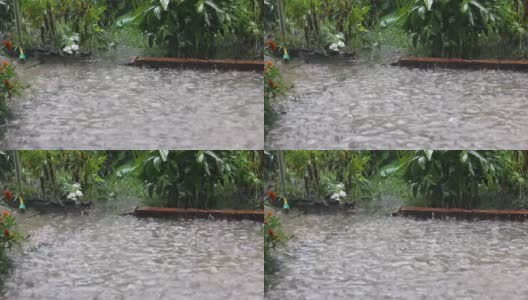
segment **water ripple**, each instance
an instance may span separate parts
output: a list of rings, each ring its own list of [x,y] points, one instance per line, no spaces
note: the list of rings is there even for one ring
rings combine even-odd
[[[285,78],[295,84],[290,96],[291,100],[278,110],[282,113],[266,135],[266,146],[271,149],[458,149],[513,149],[527,147],[528,135],[523,133],[528,124],[528,79],[526,73],[494,70],[472,71],[440,69],[430,70],[418,70],[367,63],[352,64],[306,64],[289,69],[285,73]]]
[[[13,109],[14,117],[7,127],[5,140],[0,141],[0,147],[6,149],[155,149],[163,148],[182,149],[259,149],[263,147],[263,104],[262,75],[258,73],[160,69],[143,69],[100,62],[92,64],[69,64],[49,63],[25,70],[20,67],[21,77],[32,86],[23,93],[22,99],[16,100]]]

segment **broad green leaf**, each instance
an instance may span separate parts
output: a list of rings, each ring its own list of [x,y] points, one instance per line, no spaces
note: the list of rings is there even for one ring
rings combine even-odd
[[[433,0],[424,0],[424,2],[425,6],[428,11],[432,11],[431,10],[433,4]]]
[[[199,1],[197,4],[197,11],[198,13],[202,13],[204,9],[204,1]]]
[[[426,157],[422,156],[418,159],[418,163],[420,167],[424,170],[426,169]]]
[[[155,157],[153,161],[153,164],[154,166],[158,172],[161,171],[161,161],[160,157]]]
[[[160,3],[164,11],[165,9],[165,12],[168,8],[168,7],[170,0],[160,0]]]
[[[203,152],[201,152],[198,154],[197,161],[198,163],[202,163],[204,161],[205,155]]]
[[[488,10],[477,1],[473,0],[471,0],[470,3],[471,4],[474,6],[479,8],[482,14],[483,13],[488,13]]]
[[[432,156],[434,152],[433,150],[425,150],[425,154],[427,158],[428,161],[429,159],[429,162],[432,158]]]
[[[224,11],[220,9],[216,4],[211,1],[205,1],[206,4],[214,9],[218,12],[220,13]]]

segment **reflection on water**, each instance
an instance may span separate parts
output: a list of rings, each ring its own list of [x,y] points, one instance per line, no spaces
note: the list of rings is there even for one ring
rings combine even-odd
[[[488,70],[474,71],[441,69],[427,70],[409,69],[365,62],[351,63],[319,63],[289,65],[284,77],[296,86],[289,92],[289,100],[279,111],[279,116],[266,135],[266,146],[272,149],[416,149],[420,148],[443,149],[455,149],[521,148],[528,145],[528,136],[523,132],[528,125],[528,76],[521,72]]]
[[[49,63],[32,67],[18,67],[22,79],[31,86],[13,105],[14,118],[8,125],[5,139],[0,142],[0,148],[21,149],[156,149],[163,148],[186,149],[260,149],[263,145],[263,104],[262,75],[255,72],[213,71],[135,68],[102,61],[94,63]]]
[[[279,270],[267,298],[274,299],[526,299],[528,275],[528,224],[490,221],[475,222],[441,221],[437,220],[419,221],[397,217],[388,217],[352,215],[309,215],[288,219],[283,217],[286,231],[295,236],[279,256]]]
[[[10,299],[263,299],[263,249],[262,225],[252,222],[238,222],[195,220],[172,221],[168,220],[138,219],[133,217],[47,216],[44,221],[33,222],[29,229],[31,237],[24,247],[24,253],[16,256],[12,274],[7,276],[3,297]]]

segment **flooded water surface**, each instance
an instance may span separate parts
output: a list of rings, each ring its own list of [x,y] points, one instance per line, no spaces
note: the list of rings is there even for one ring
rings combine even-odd
[[[266,134],[266,146],[271,149],[458,149],[513,149],[528,146],[528,136],[523,131],[528,125],[528,73],[509,71],[485,70],[478,71],[441,69],[418,70],[366,62],[336,62],[304,64],[298,62],[285,68],[285,78],[289,84],[294,84],[294,88],[288,92],[289,100],[278,108],[278,118]]]
[[[45,220],[37,221],[27,229],[31,236],[25,243],[23,252],[16,255],[12,274],[8,275],[3,293],[6,299],[199,299],[263,299],[263,249],[262,225],[254,222],[238,222],[195,220],[167,220],[139,219],[129,216],[110,216],[99,218],[91,216],[47,216]]]
[[[267,297],[271,299],[526,299],[528,292],[528,223],[482,221],[470,222],[433,220],[419,221],[397,217],[378,217],[355,215],[308,215],[289,219],[283,216],[285,230],[294,237],[288,242],[288,247],[278,254],[278,269]]]
[[[263,105],[262,74],[251,72],[137,68],[104,61],[92,63],[65,63],[50,62],[32,67],[20,66],[18,70],[23,81],[31,86],[13,104],[13,117],[6,129],[6,136],[0,143],[2,149],[157,149],[161,148],[186,149],[261,149],[263,145]]]

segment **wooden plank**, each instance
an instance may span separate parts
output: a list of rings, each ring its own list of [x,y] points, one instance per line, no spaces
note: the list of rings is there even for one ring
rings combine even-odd
[[[515,220],[524,220],[528,219],[528,210],[488,210],[472,209],[450,208],[440,208],[418,207],[401,207],[399,210],[398,215],[409,217],[424,218],[444,218],[467,219],[486,219]]]
[[[264,221],[264,210],[210,210],[196,209],[188,208],[190,209],[172,208],[148,207],[141,208],[135,208],[134,215],[138,217],[167,218],[186,218],[215,219],[238,220],[250,220],[260,222]]]
[[[422,57],[403,57],[395,64],[398,65],[408,67],[424,68],[437,67],[435,66],[458,69],[499,69],[523,71],[528,71],[528,60],[473,60],[453,58],[444,58]]]
[[[129,65],[134,66],[164,67],[173,68],[188,68],[211,69],[233,70],[246,71],[251,71],[264,72],[264,60],[213,60],[207,59],[185,58],[175,58],[153,57],[135,57],[130,61]]]

